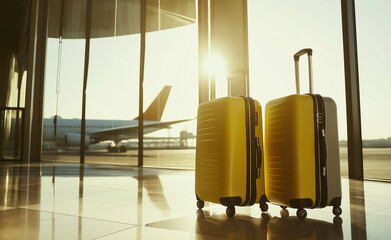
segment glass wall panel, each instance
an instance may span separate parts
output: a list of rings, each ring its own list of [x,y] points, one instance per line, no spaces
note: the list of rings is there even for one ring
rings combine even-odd
[[[26,82],[29,59],[29,43],[30,5],[25,1],[13,1],[1,5],[0,24],[1,28],[0,49],[0,160],[21,160],[22,142],[23,116],[25,104]]]
[[[12,108],[0,108],[0,160],[6,160],[21,159],[21,152],[23,137],[23,128],[22,128],[24,113],[24,109]]]
[[[138,93],[140,38],[139,32],[140,0],[100,0],[92,1],[91,32],[87,86],[86,99],[86,163],[137,164],[137,143],[122,140],[137,139],[137,123],[135,119],[138,114]],[[63,16],[61,22],[61,1],[49,0],[49,37],[47,45],[47,54],[45,96],[44,142],[43,144],[44,160],[59,160],[67,162],[80,162],[82,92],[84,72],[87,1],[64,1]],[[63,39],[59,40],[62,29]]]
[[[140,34],[129,35],[112,37],[91,39],[90,60],[87,89],[86,132],[90,142],[88,149],[86,149],[86,163],[112,164],[129,165],[137,166],[138,162],[138,120],[136,120],[138,115],[139,89]]]
[[[296,93],[293,55],[302,48],[313,48],[313,66],[314,92],[334,99],[337,105],[338,123],[340,144],[341,172],[342,176],[347,177],[347,156],[346,141],[347,137],[346,118],[343,47],[342,40],[342,28],[340,4],[339,0],[325,1],[299,0],[300,1],[275,0],[271,1],[265,0],[260,1],[250,0],[248,3],[249,31],[250,95],[259,101],[264,109],[267,102],[274,99]],[[308,69],[307,58],[302,58],[300,63],[301,93],[308,93]]]
[[[390,92],[391,86],[391,26],[391,18],[389,11],[391,8],[391,2],[384,0],[368,1],[356,0],[356,20],[357,34],[359,75],[360,85],[362,132],[363,144],[364,166],[364,177],[366,178],[391,180],[391,107],[388,106],[391,101],[391,96]]]
[[[80,140],[80,135],[82,96],[82,89],[84,69],[85,43],[85,39],[63,39],[61,44],[57,38],[47,38],[47,51],[45,75],[44,112],[43,139],[43,160],[51,161],[80,162],[79,152]]]
[[[144,88],[144,133],[144,166],[151,167],[186,168],[190,168],[194,169],[195,163],[195,144],[196,124],[195,120],[190,120],[196,118],[198,103],[198,71],[197,24],[190,25],[161,31],[147,33],[146,40],[145,75]]]

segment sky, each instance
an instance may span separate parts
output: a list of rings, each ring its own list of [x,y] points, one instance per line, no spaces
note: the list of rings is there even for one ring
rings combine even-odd
[[[283,0],[265,1],[248,0],[249,55],[250,69],[250,95],[261,102],[262,108],[270,100],[295,93],[294,69],[293,54],[300,49],[309,47],[313,49],[313,71],[315,92],[334,99],[338,108],[339,139],[347,139],[344,79],[344,69],[340,1],[297,0],[293,1]],[[391,1],[383,0],[370,1],[356,0],[356,9],[361,103],[362,111],[362,133],[364,139],[371,139],[391,137],[391,107],[387,106],[391,99],[391,59],[391,17],[388,13],[391,8]],[[198,98],[198,74],[197,25],[189,25],[184,27],[176,28],[147,34],[144,91],[144,109],[154,99],[164,85],[168,84],[173,86],[162,121],[196,117]],[[138,114],[139,49],[140,43],[140,35],[125,36],[95,39],[91,40],[89,75],[87,90],[87,119],[134,119]],[[62,45],[58,114],[65,118],[80,118],[84,61],[84,40],[64,40]],[[45,118],[56,114],[56,87],[58,55],[58,39],[48,39],[45,96]],[[308,92],[308,73],[306,60],[300,61],[301,84],[303,93]],[[220,77],[217,81],[217,97],[226,96],[226,78]],[[195,132],[195,122],[178,126],[170,134],[174,135],[179,131],[184,129]]]

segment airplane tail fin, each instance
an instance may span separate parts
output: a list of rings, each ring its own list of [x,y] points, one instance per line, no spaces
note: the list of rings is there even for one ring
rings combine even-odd
[[[164,87],[160,92],[158,95],[150,105],[146,111],[144,112],[143,117],[144,120],[156,121],[160,121],[161,118],[169,96],[172,86],[164,86]],[[137,121],[138,117],[134,119]]]

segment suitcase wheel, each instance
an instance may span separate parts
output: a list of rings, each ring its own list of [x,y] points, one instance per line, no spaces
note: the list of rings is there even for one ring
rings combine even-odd
[[[227,216],[229,217],[233,217],[235,214],[235,207],[227,207],[226,212]]]
[[[333,207],[333,210],[332,211],[334,215],[339,216],[342,214],[342,210],[340,206],[336,207]]]
[[[260,203],[260,208],[262,212],[267,212],[268,211],[268,207],[267,203]]]
[[[281,218],[285,218],[289,217],[289,211],[285,208],[286,209],[282,209],[280,212]]]
[[[200,200],[197,200],[197,207],[198,209],[202,209],[204,206],[204,201]]]
[[[334,224],[339,226],[342,225],[343,221],[341,217],[337,216],[335,218],[334,216],[333,223]]]
[[[307,213],[305,209],[298,209],[296,213],[297,217],[301,220],[303,220],[307,217]]]
[[[286,210],[288,208],[285,206],[279,206],[284,210]]]

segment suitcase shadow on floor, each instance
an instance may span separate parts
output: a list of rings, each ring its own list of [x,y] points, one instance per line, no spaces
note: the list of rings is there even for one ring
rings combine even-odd
[[[343,239],[343,233],[341,224],[338,222],[343,220],[341,219],[334,223],[308,218],[304,220],[300,220],[295,216],[287,216],[290,215],[282,211],[280,217],[273,217],[267,213],[263,213],[261,218],[256,218],[245,215],[236,214],[232,219],[223,214],[219,215],[210,215],[208,211],[197,210],[197,219],[195,229],[197,234],[212,236],[225,239],[255,239],[260,240],[269,239]]]

